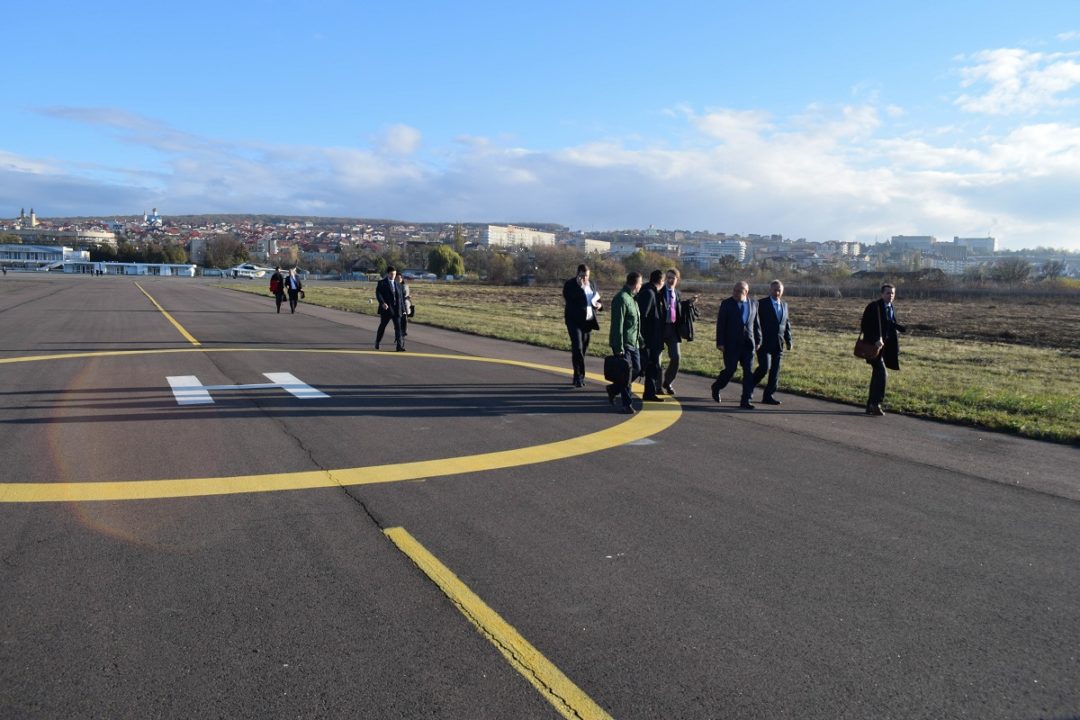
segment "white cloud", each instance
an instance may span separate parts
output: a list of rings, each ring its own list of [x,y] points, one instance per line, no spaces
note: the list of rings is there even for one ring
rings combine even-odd
[[[1076,31],[1069,31],[1058,34],[1056,37],[1057,40],[1064,42],[1080,39],[1080,32]]]
[[[1065,96],[1080,84],[1080,53],[1041,53],[1013,48],[1004,48],[979,52],[963,59],[975,63],[961,69],[961,87],[974,88],[982,92],[960,95],[954,102],[964,111],[997,115],[1028,114],[1075,104],[1078,99]]]
[[[950,130],[890,134],[887,123],[896,111],[864,104],[840,107],[814,105],[793,117],[775,117],[763,112],[720,108],[698,113],[684,106],[670,122],[681,124],[690,137],[677,148],[658,143],[588,142],[548,152],[480,137],[460,137],[453,147],[432,151],[436,164],[419,154],[420,132],[402,124],[388,129],[372,149],[226,142],[184,133],[151,121],[101,112],[67,114],[111,129],[123,141],[155,149],[162,157],[163,172],[111,168],[105,173],[0,151],[0,203],[14,208],[33,203],[41,214],[114,214],[155,206],[174,212],[284,212],[429,220],[558,222],[579,228],[665,227],[782,234],[819,240],[927,233],[942,237],[985,233],[989,227],[1009,246],[1059,245],[1080,248],[1080,208],[1073,197],[1080,182],[1080,124],[1032,123],[974,137]]]
[[[413,154],[420,146],[422,136],[419,130],[404,124],[395,124],[386,128],[378,142],[379,147],[382,152],[390,155],[405,156]]]

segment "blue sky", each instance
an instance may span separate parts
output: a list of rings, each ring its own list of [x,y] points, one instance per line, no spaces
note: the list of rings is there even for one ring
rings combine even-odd
[[[126,215],[157,206],[164,214],[224,212],[278,213],[475,222],[554,222],[585,230],[656,227],[868,241],[896,234],[997,235],[1007,247],[1046,245],[1080,249],[1080,10],[1065,2],[918,2],[891,8],[856,2],[682,3],[277,2],[187,3],[168,10],[112,2],[60,3],[44,1],[22,15],[5,41],[5,112],[0,113],[0,203],[0,216],[33,206],[40,215]]]

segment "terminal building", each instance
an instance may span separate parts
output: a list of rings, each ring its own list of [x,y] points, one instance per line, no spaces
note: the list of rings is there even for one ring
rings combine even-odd
[[[137,263],[91,261],[89,250],[77,250],[65,246],[47,245],[3,244],[0,248],[0,264],[5,270],[38,272],[61,271],[65,273],[146,276],[170,276],[195,277],[197,265],[191,264]]]

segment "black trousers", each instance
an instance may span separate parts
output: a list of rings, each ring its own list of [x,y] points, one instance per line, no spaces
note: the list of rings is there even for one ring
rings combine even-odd
[[[782,361],[783,350],[771,351],[759,350],[757,354],[757,368],[754,373],[754,385],[757,386],[768,375],[768,380],[763,394],[763,398],[772,398],[778,387],[778,377]]]
[[[883,402],[886,390],[887,376],[887,370],[883,358],[879,355],[877,358],[868,362],[872,368],[871,378],[869,388],[868,405],[879,405]]]
[[[612,394],[621,396],[624,407],[631,407],[633,397],[631,389],[631,385],[642,370],[641,358],[638,348],[624,347],[624,353],[631,365],[630,376],[626,384],[612,384],[607,387],[611,389]]]
[[[290,289],[288,291],[288,300],[291,312],[295,312],[295,309],[298,303],[299,291]]]
[[[661,340],[653,344],[649,344],[641,348],[641,356],[640,361],[643,367],[644,377],[644,397],[657,397],[657,392],[661,388],[662,378],[662,356],[663,344]]]
[[[571,323],[566,323],[567,330],[571,341],[572,367],[575,378],[585,379],[585,357],[590,343],[591,331],[580,327]]]
[[[275,300],[277,311],[280,313],[281,306],[285,299],[284,292],[280,293],[275,293]]]
[[[742,370],[742,391],[741,402],[749,402],[755,385],[752,367],[754,352],[752,346],[747,346],[736,352],[725,352],[724,357],[725,366],[716,379],[715,383],[721,390],[728,384],[740,366]]]
[[[380,345],[386,328],[389,323],[393,322],[394,327],[395,345],[398,348],[404,348],[404,342],[402,332],[401,314],[391,311],[389,312],[381,312],[381,321],[377,331],[375,345]]]

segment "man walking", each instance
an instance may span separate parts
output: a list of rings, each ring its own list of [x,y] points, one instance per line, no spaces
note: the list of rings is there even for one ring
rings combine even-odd
[[[778,405],[782,404],[775,396],[784,348],[790,351],[792,346],[790,325],[787,303],[781,300],[784,290],[783,282],[775,280],[770,283],[770,295],[759,300],[758,306],[763,338],[761,346],[757,353],[757,368],[754,374],[754,385],[757,386],[767,374],[768,378],[761,403],[768,405]]]
[[[679,270],[674,267],[666,271],[663,289],[660,293],[661,309],[663,316],[663,325],[662,340],[667,349],[668,357],[668,363],[664,372],[662,384],[662,391],[671,396],[676,395],[673,384],[680,366],[681,356],[681,340],[680,327],[684,319],[684,311],[682,306],[681,295],[677,288],[681,276]],[[690,302],[696,301],[696,295]]]
[[[389,266],[383,279],[378,282],[376,288],[376,298],[378,303],[381,320],[376,334],[375,349],[379,349],[387,325],[393,321],[396,351],[405,351],[404,340],[402,333],[401,315],[404,304],[403,295],[401,287],[395,280],[397,274],[395,267]]]
[[[588,350],[592,330],[600,330],[596,314],[602,307],[598,290],[590,282],[590,268],[582,263],[577,269],[577,275],[564,283],[563,294],[565,303],[564,319],[571,342],[573,381],[574,387],[585,387],[585,355]]]
[[[738,368],[742,366],[742,392],[740,408],[750,410],[756,409],[750,402],[754,385],[752,366],[755,351],[760,347],[762,338],[757,303],[748,299],[749,285],[742,280],[734,286],[732,296],[722,302],[719,309],[717,323],[716,344],[724,359],[724,367],[710,388],[714,402],[720,403],[720,392],[729,382]]]
[[[662,373],[661,356],[663,345],[664,317],[662,313],[659,291],[663,285],[663,272],[658,269],[652,272],[648,283],[644,285],[635,297],[639,310],[643,342],[641,360],[644,370],[644,390],[643,401],[662,402],[663,398],[659,397]]]
[[[608,401],[613,405],[616,394],[622,396],[624,414],[634,414],[630,384],[641,372],[641,363],[638,349],[642,343],[641,329],[639,308],[634,298],[641,288],[641,275],[635,271],[627,275],[626,284],[612,300],[609,342],[613,356],[624,357],[629,363],[630,371],[625,383],[611,384],[607,386]]]
[[[884,416],[882,405],[885,395],[888,369],[899,371],[899,348],[898,333],[905,333],[907,328],[898,322],[893,302],[896,295],[896,288],[890,284],[883,284],[880,299],[867,304],[862,317],[860,327],[865,340],[876,342],[880,350],[877,357],[865,360],[872,368],[866,412],[870,416]]]

